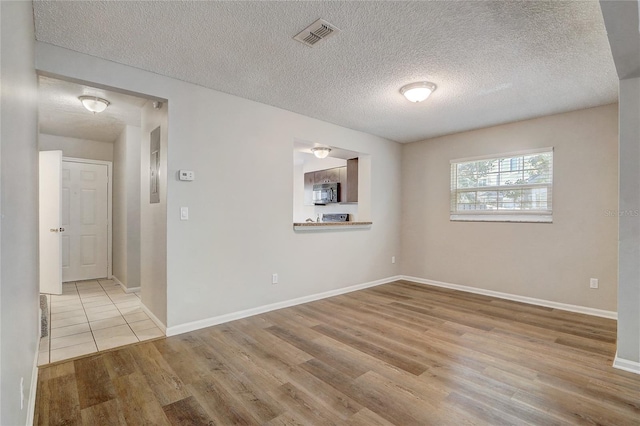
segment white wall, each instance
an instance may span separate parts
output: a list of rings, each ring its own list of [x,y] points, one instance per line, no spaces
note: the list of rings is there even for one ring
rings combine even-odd
[[[390,257],[399,253],[401,146],[390,141],[261,104],[158,75],[42,43],[37,43],[36,67],[41,70],[86,81],[168,99],[167,242],[167,320],[169,327],[357,284],[395,276],[399,273],[398,264],[391,264]],[[296,233],[292,228],[292,142],[296,140],[331,140],[333,145],[357,152],[367,152],[371,158],[359,166],[372,177],[371,186],[377,189],[359,194],[360,200],[371,206],[365,213],[374,221],[372,229],[313,233]],[[175,176],[178,169],[194,169],[197,179],[192,182],[179,182]],[[190,221],[179,221],[180,206],[190,207]],[[312,271],[319,260],[330,265],[321,276]],[[271,285],[271,273],[279,273],[280,285]],[[143,222],[143,248],[145,231]]]
[[[112,189],[113,193],[112,216],[113,229],[112,236],[113,239],[112,244],[112,274],[122,283],[126,286],[127,281],[127,193],[126,189],[127,183],[126,151],[127,143],[125,129],[113,143],[113,178]]]
[[[620,217],[619,230],[619,247],[618,338],[617,358],[636,364],[636,371],[640,373],[640,183],[640,78],[620,80],[620,138],[620,191],[619,210],[624,214]]]
[[[140,128],[132,126],[127,126],[113,144],[113,245],[113,274],[126,288],[133,288],[140,287],[140,153],[141,137]]]
[[[81,139],[45,134],[41,133],[39,136],[39,151],[58,150],[62,150],[65,157],[70,157],[96,160],[107,161],[113,161],[113,143],[109,143],[91,140]]]
[[[27,422],[28,412],[33,403],[29,398],[35,373],[39,329],[38,306],[38,192],[37,113],[37,79],[34,70],[34,35],[32,6],[30,2],[0,2],[1,54],[1,131],[1,157],[0,170],[2,218],[0,228],[0,377],[0,425],[22,425]],[[20,383],[21,377],[24,381],[25,406],[20,408]]]
[[[141,225],[141,194],[140,190],[141,186],[140,182],[141,174],[140,170],[141,164],[141,128],[127,125],[126,129],[127,135],[126,139],[127,143],[126,157],[127,177],[126,175],[127,185],[127,269],[127,283],[124,284],[129,288],[141,287],[141,233],[140,229]]]
[[[619,103],[620,107],[619,120],[620,131],[619,140],[620,161],[619,166],[619,207],[621,212],[626,212],[619,220],[619,249],[618,330],[617,355],[613,366],[640,373],[640,216],[634,213],[640,211],[640,79],[640,38],[638,32],[640,4],[634,1],[617,1],[601,0],[600,4],[614,61],[619,79]]]
[[[302,159],[296,160],[294,157],[293,170],[293,222],[304,222],[307,218],[311,218],[315,220],[315,216],[311,216],[313,211],[308,210],[313,207],[305,205],[304,182],[304,163]]]
[[[149,100],[142,109],[142,117],[139,149],[140,153],[140,216],[140,263],[141,299],[143,304],[166,326],[168,313],[167,298],[167,184],[169,172],[167,168],[168,128],[168,106],[166,102],[161,109],[155,109]],[[160,203],[150,204],[150,133],[159,126],[161,127],[160,168],[159,172],[160,180]],[[174,285],[182,287],[182,282],[176,281]],[[189,297],[186,292],[178,297]]]
[[[447,136],[407,145],[403,151],[403,218],[402,225],[403,247],[401,263],[403,274],[420,278],[468,286],[551,301],[616,312],[617,280],[616,262],[617,256],[617,105],[609,105]],[[449,221],[450,195],[450,159],[505,153],[543,147],[554,147],[553,224],[456,222]],[[600,289],[595,290],[589,288],[589,277],[599,278]]]
[[[323,158],[325,159],[320,159],[311,154],[303,153],[298,153],[303,160],[303,173],[314,171],[323,170],[333,168],[346,166],[347,160],[339,158],[329,157]]]

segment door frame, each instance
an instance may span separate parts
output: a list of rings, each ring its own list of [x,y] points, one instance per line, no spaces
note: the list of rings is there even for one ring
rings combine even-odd
[[[112,174],[113,162],[111,161],[106,161],[89,159],[70,157],[63,156],[61,161],[90,164],[103,165],[107,165],[107,245],[107,279],[113,279],[112,268],[112,212],[112,187],[113,183],[112,180],[113,172]]]

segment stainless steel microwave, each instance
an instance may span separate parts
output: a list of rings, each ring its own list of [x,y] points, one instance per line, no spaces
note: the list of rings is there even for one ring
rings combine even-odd
[[[322,205],[339,202],[339,183],[324,183],[320,184],[313,184],[313,203],[316,205]]]

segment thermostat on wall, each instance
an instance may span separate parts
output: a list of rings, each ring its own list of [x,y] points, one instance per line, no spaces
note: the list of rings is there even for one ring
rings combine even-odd
[[[182,181],[193,181],[195,177],[193,171],[183,170],[179,170],[179,180]]]

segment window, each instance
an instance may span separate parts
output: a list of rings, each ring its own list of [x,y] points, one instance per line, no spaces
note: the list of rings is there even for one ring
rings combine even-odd
[[[496,156],[455,160],[451,160],[451,200],[450,219],[457,221],[496,221],[519,222],[552,222],[553,152],[552,147],[539,150],[506,154]]]

